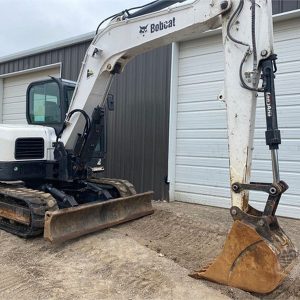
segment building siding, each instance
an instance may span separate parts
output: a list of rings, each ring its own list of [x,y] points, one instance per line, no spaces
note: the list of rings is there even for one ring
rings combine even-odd
[[[179,60],[176,138],[176,157],[175,178],[171,183],[174,188],[174,200],[224,207],[230,207],[230,187],[226,111],[226,105],[216,98],[223,87],[224,73],[224,60],[221,34],[209,37],[181,43],[179,47]],[[282,136],[282,143],[279,152],[281,178],[288,183],[290,187],[282,197],[278,210],[278,215],[299,218],[300,212],[299,198],[300,162],[299,156],[300,142],[300,117],[299,102],[300,88],[298,81],[300,70],[300,23],[299,18],[295,18],[274,23],[274,49],[278,55],[276,79],[275,83],[278,111],[278,122]],[[272,182],[271,156],[268,148],[265,143],[265,112],[263,95],[259,95],[257,103],[256,124],[251,182]],[[259,209],[264,207],[267,196],[260,192],[250,192],[250,204]]]
[[[60,77],[60,66],[58,65],[49,69],[36,71],[6,78],[3,79],[3,87],[2,110],[2,122],[5,124],[27,124],[26,113],[26,92],[29,85],[32,81],[36,81],[44,79],[49,79],[48,75],[49,76]]]
[[[81,67],[81,63],[84,57],[86,51],[88,47],[92,40],[89,39],[82,42],[43,52],[28,56],[18,58],[13,60],[0,63],[0,75],[19,71],[38,67],[59,62],[62,62],[62,76],[67,79],[76,81]],[[293,10],[300,9],[300,0],[272,0],[273,6],[273,14],[276,14]]]
[[[106,175],[109,176],[129,179],[134,183],[138,191],[144,191],[150,189],[154,190],[156,199],[160,198],[167,199],[168,187],[164,180],[167,175],[169,107],[169,98],[171,47],[167,46],[137,57],[127,67],[123,74],[117,75],[111,91],[116,97],[116,109],[114,113],[110,113],[108,132],[108,154]],[[81,67],[81,63],[91,40],[86,40],[78,43],[0,63],[0,75],[26,70],[61,62],[63,78],[76,81]],[[299,8],[300,0],[291,1],[285,0],[274,0],[273,5],[273,13],[278,13]]]
[[[274,0],[272,1],[273,9],[273,14],[276,14],[293,10],[300,9],[300,0]]]
[[[81,63],[84,57],[85,53],[87,49],[90,44],[91,40],[88,40],[83,42],[58,49],[55,49],[29,56],[21,57],[18,59],[2,63],[0,63],[0,75],[16,72],[24,70],[36,68],[42,66],[53,64],[61,62],[62,64],[62,77],[71,80],[76,81],[81,67]]]
[[[109,114],[108,133],[108,150],[105,176],[126,179],[130,180],[135,186],[138,192],[149,190],[155,190],[155,199],[166,199],[168,194],[168,185],[164,182],[167,175],[168,146],[169,97],[171,46],[167,46],[144,54],[137,57],[128,64],[122,74],[116,76],[110,92],[115,95],[117,109]],[[0,64],[0,75],[62,62],[62,78],[76,81],[80,70],[82,60],[91,40],[81,43],[14,60]]]
[[[167,176],[168,162],[169,102],[170,69],[171,57],[170,45],[139,56],[127,66],[124,72],[118,76],[113,84],[111,91],[115,96],[116,102],[115,111],[109,115],[108,139],[108,154],[107,173],[109,177],[116,177],[125,178],[134,183],[139,192],[154,189],[156,199],[166,199],[168,196],[168,187],[165,181]]]

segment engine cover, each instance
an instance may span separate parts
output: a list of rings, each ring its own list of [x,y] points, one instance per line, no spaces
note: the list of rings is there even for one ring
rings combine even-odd
[[[38,160],[54,160],[54,147],[53,143],[55,142],[56,138],[55,130],[53,128],[49,127],[34,125],[22,125],[4,124],[0,124],[0,133],[0,163],[15,162]]]

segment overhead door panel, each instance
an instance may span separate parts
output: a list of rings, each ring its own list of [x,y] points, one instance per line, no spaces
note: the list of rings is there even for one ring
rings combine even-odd
[[[225,104],[216,99],[222,89],[224,76],[223,69],[224,59],[222,51],[222,43],[220,34],[211,37],[180,43],[179,54],[178,94],[177,112],[176,145],[175,200],[225,207],[230,207],[229,168]],[[282,143],[279,154],[280,159],[281,177],[290,185],[290,189],[284,194],[278,212],[281,215],[300,218],[300,118],[300,86],[299,82],[300,74],[300,19],[294,19],[275,23],[274,27],[275,43],[275,50],[278,55],[278,72],[276,78],[276,90],[278,105],[278,113],[279,125],[282,132]],[[256,181],[272,181],[270,153],[264,139],[265,125],[263,96],[259,96],[258,101],[252,180]],[[267,199],[265,194],[251,192],[252,205],[261,209]]]
[[[27,124],[26,115],[26,93],[28,85],[32,82],[45,79],[49,79],[49,76],[60,77],[60,67],[55,67],[44,70],[38,71],[34,71],[27,73],[19,75],[13,76],[8,77],[3,80],[3,104],[2,102],[3,123],[23,124]]]

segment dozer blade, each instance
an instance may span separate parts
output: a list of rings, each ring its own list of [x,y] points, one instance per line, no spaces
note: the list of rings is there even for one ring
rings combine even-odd
[[[51,242],[61,242],[82,236],[83,235],[90,233],[135,219],[154,213],[151,202],[153,198],[153,192],[148,192],[127,197],[119,198],[105,201],[86,204],[71,208],[62,209],[52,212],[47,212],[45,216],[44,238]]]
[[[239,220],[235,220],[232,228],[225,242],[224,248],[221,253],[212,264],[205,268],[190,275],[192,277],[198,279],[204,279],[252,292],[264,294],[271,292],[279,286],[295,264],[298,253],[291,241],[279,226],[275,218],[275,223],[270,226],[265,222],[260,222],[261,231],[248,222]]]

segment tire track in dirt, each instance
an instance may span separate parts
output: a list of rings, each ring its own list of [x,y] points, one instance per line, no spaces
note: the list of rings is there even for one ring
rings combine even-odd
[[[0,261],[1,269],[0,280],[8,274],[7,279],[2,286],[4,292],[0,296],[0,300],[58,299],[70,300],[77,299],[161,299],[172,300],[195,299],[203,297],[205,299],[222,299],[227,298],[203,285],[200,285],[187,276],[187,271],[168,259],[161,257],[155,252],[142,246],[130,238],[111,230],[106,230],[60,245],[50,245],[41,239],[37,239],[25,241],[9,234],[0,232],[1,243],[0,252]]]
[[[18,293],[18,291],[24,289],[24,287],[29,286],[29,280],[25,279],[27,278],[22,278],[16,274],[15,273],[13,274],[6,274],[4,278],[4,276],[1,276],[0,279],[0,295],[2,295],[6,293],[6,292],[10,292],[12,288],[14,291],[14,292]],[[3,271],[6,273],[5,270],[2,269],[2,273]],[[11,272],[11,270],[8,271]]]
[[[213,299],[222,298],[221,293],[235,299],[257,299],[257,296],[235,289],[203,281],[198,281],[188,277],[189,271],[212,260],[221,250],[228,231],[231,225],[231,218],[227,210],[179,203],[159,203],[154,205],[157,209],[154,215],[121,225],[110,230],[106,230],[60,245],[50,245],[40,238],[26,241],[1,231],[0,236],[1,243],[0,252],[0,300],[59,299],[69,300],[78,299],[170,299]],[[300,273],[298,265],[286,281],[275,292],[263,298],[270,299],[291,300],[300,298]],[[299,230],[300,221],[283,219],[281,223],[299,248],[300,245]],[[215,289],[212,294],[210,287]]]
[[[34,278],[32,278],[25,272],[20,269],[13,266],[9,266],[1,265],[0,284],[0,299],[23,299],[27,297],[29,298],[33,291],[39,295],[42,291],[47,292]],[[49,291],[48,294],[49,296]]]
[[[220,253],[229,230],[232,224],[232,220],[228,210],[204,206],[176,202],[174,203],[155,202],[153,206],[157,209],[153,215],[119,226],[115,230],[124,234],[134,239],[143,245],[171,259],[183,267],[191,271],[207,265]],[[234,299],[255,299],[259,298],[284,300],[289,299],[300,299],[300,267],[299,263],[280,287],[275,291],[269,295],[263,297],[258,295],[251,294],[237,289],[203,281],[209,286],[221,291],[224,294]],[[286,230],[299,249],[300,246],[300,240],[299,236],[300,220],[280,219],[281,224],[290,230]]]

